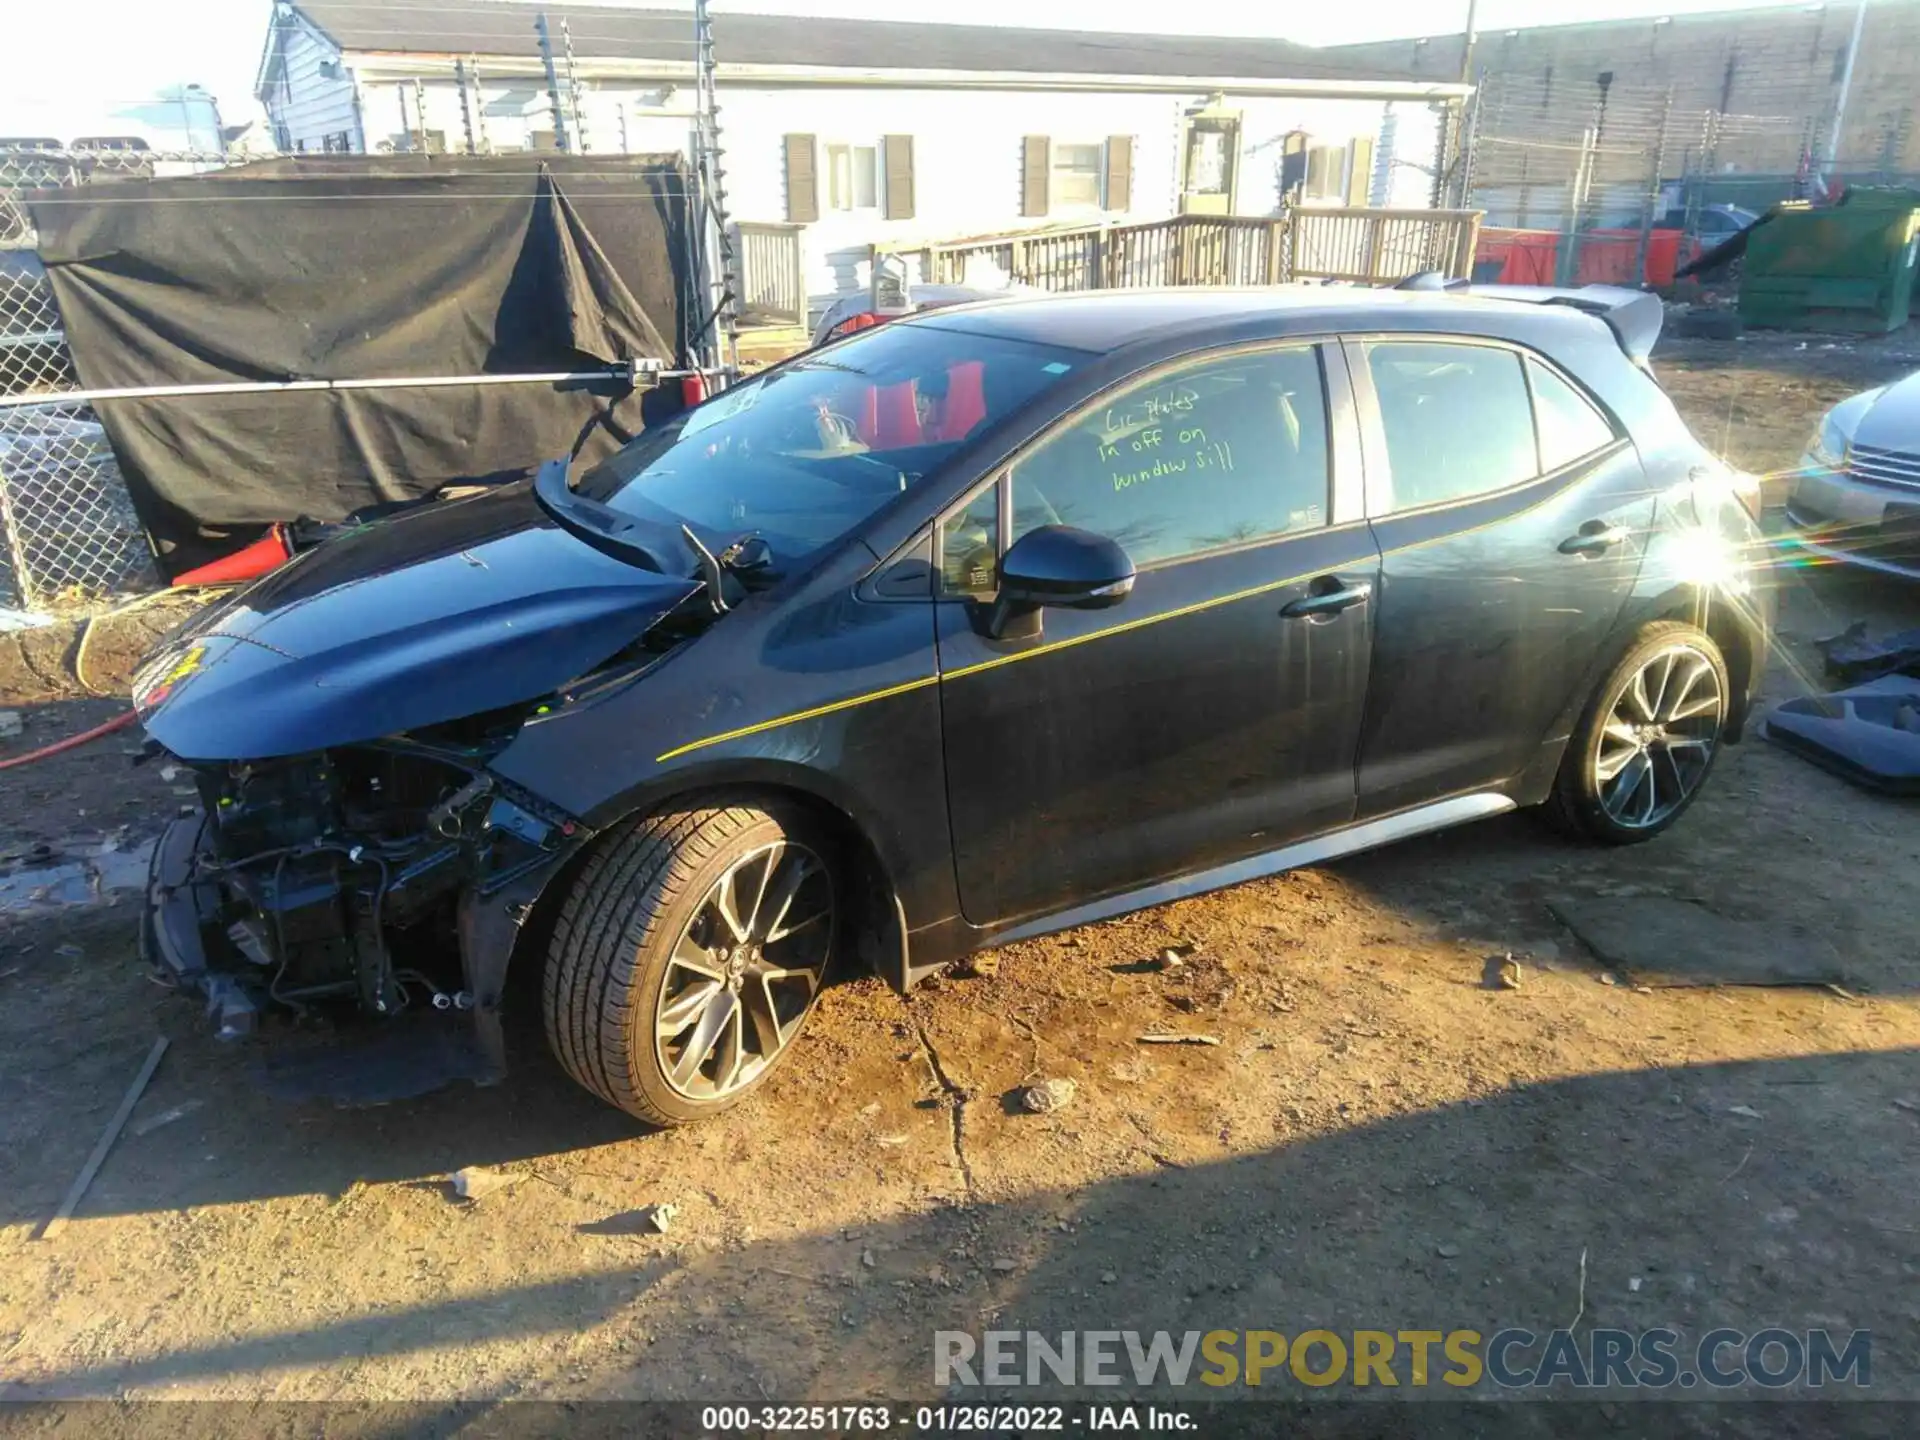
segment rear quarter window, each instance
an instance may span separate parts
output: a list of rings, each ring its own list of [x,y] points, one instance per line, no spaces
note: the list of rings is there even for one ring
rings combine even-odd
[[[1612,423],[1578,390],[1546,366],[1530,359],[1526,366],[1534,397],[1542,471],[1550,472],[1573,463],[1612,444],[1617,437]]]

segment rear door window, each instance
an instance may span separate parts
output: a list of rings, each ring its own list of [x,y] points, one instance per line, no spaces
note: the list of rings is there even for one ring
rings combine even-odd
[[[1540,474],[1532,409],[1520,355],[1510,349],[1448,342],[1384,341],[1363,346],[1383,426],[1391,480],[1391,509],[1396,511],[1452,502],[1510,487]]]

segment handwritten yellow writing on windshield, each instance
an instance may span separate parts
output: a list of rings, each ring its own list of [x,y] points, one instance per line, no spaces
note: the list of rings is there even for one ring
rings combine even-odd
[[[1127,437],[1113,438],[1100,442],[1098,457],[1103,463],[1121,459],[1127,454],[1150,455],[1173,449],[1208,444],[1208,436],[1204,428],[1197,425],[1153,426],[1138,431]]]
[[[1179,420],[1192,412],[1198,400],[1197,393],[1188,387],[1181,387],[1137,397],[1126,404],[1107,408],[1103,416],[1101,430],[1104,441],[1111,443],[1142,429]]]
[[[1223,441],[1200,445],[1184,453],[1170,453],[1154,460],[1152,464],[1136,470],[1110,472],[1110,479],[1116,493],[1168,475],[1183,474],[1192,471],[1230,472],[1235,469],[1231,444]]]

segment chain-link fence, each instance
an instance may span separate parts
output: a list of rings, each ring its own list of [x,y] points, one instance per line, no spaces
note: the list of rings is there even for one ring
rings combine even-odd
[[[224,164],[220,156],[157,152],[123,146],[67,149],[46,145],[15,144],[0,147],[0,402],[0,455],[0,606],[46,608],[83,604],[144,586],[154,580],[153,555],[104,432],[91,407],[59,399],[79,388],[53,295],[34,247],[33,224],[21,198],[28,190],[196,172]]]
[[[1850,63],[1853,11],[1836,6],[1836,16],[1758,11],[1739,27],[1653,27],[1642,33],[1627,26],[1552,27],[1485,42],[1452,193],[1460,204],[1487,212],[1482,248],[1483,277],[1537,283],[1667,283],[1686,257],[1729,236],[1780,199],[1820,197],[1831,186],[1916,183],[1920,174],[1912,133],[1915,99],[1889,50],[1920,42],[1920,7],[1872,7],[1862,21],[1858,56]]]
[[[1500,280],[1546,284],[1585,282],[1637,282],[1645,271],[1653,227],[1664,207],[1660,181],[1667,167],[1674,116],[1670,89],[1618,81],[1610,74],[1588,87],[1555,82],[1553,75],[1491,75],[1483,78],[1467,120],[1466,205],[1486,212],[1485,250],[1501,262]],[[1552,245],[1524,244],[1512,236],[1542,232],[1560,236]]]

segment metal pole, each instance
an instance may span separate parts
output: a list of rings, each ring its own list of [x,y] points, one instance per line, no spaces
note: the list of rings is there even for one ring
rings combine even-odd
[[[1837,160],[1851,83],[1863,31],[1867,0],[1858,0],[1853,26],[1836,98],[1833,119],[1820,171],[1823,182],[1830,177]]]
[[[365,99],[357,72],[350,72],[352,76],[352,102],[360,152],[369,154],[372,149],[367,133]],[[279,148],[276,136],[275,149]]]
[[[634,375],[665,378],[685,375],[692,372],[669,368],[657,360],[637,360],[631,372],[625,366],[585,371],[369,378],[361,379],[234,382],[149,386],[58,392],[51,394],[0,396],[0,410],[72,406],[106,401],[181,398],[250,394],[368,390],[375,389],[474,387],[526,383],[574,383],[594,381],[631,381]]]
[[[467,66],[465,60],[455,59],[455,73],[459,94],[465,153],[471,155],[477,153],[476,140]]]
[[[565,116],[562,108],[558,76],[545,11],[537,13],[534,21],[544,68],[557,149],[564,153],[571,151]]]
[[[16,524],[9,499],[8,482],[4,473],[0,471],[0,538],[5,542],[8,561],[14,577],[14,586],[22,608],[32,610],[36,604],[31,575],[27,565],[26,549]]]
[[[1690,246],[1697,236],[1699,218],[1717,147],[1719,113],[1710,110],[1704,113],[1699,150],[1683,182],[1683,207],[1682,243]]]
[[[1651,158],[1651,174],[1648,191],[1644,204],[1636,262],[1636,274],[1643,285],[1647,278],[1647,264],[1653,227],[1658,212],[1668,151],[1669,125],[1674,95],[1673,87],[1669,86],[1662,101],[1657,142]]]
[[[1447,201],[1448,177],[1459,121],[1459,110],[1457,102],[1449,101],[1442,110],[1436,138],[1431,185],[1429,191],[1429,206],[1436,209],[1445,207]]]
[[[1582,219],[1587,201],[1592,166],[1598,145],[1597,127],[1589,126],[1583,134],[1581,151],[1569,192],[1566,223],[1558,249],[1555,284],[1563,287],[1573,285],[1577,275]]]
[[[570,28],[567,18],[563,15],[561,23],[561,30],[569,100],[573,124],[573,133],[580,153],[586,153],[590,149],[582,106],[582,91],[571,41]]]
[[[412,83],[415,102],[415,116],[417,124],[417,143],[414,148],[423,153],[428,150],[426,117],[424,107],[424,89],[422,81],[417,76]]]
[[[1437,173],[1432,191],[1432,203],[1436,207],[1464,208],[1466,201],[1460,173],[1467,160],[1469,143],[1466,101],[1456,101],[1449,105],[1442,128],[1441,173]],[[1477,16],[1478,0],[1468,0],[1462,43],[1459,79],[1461,84],[1471,84],[1473,57],[1477,42]]]
[[[1456,187],[1457,203],[1453,208],[1470,210],[1474,179],[1474,170],[1482,112],[1483,88],[1476,87],[1467,111],[1461,163]]]
[[[481,153],[491,153],[491,146],[487,131],[484,91],[481,74],[477,65],[477,57],[470,56],[467,63],[473,86],[477,140]]]
[[[695,184],[690,231],[700,309],[711,312],[713,332],[702,331],[697,340],[698,364],[723,368],[730,374],[738,370],[737,315],[739,287],[729,223],[718,115],[715,54],[708,0],[695,0],[694,17],[696,51]],[[702,313],[696,322],[705,323],[709,315]]]

